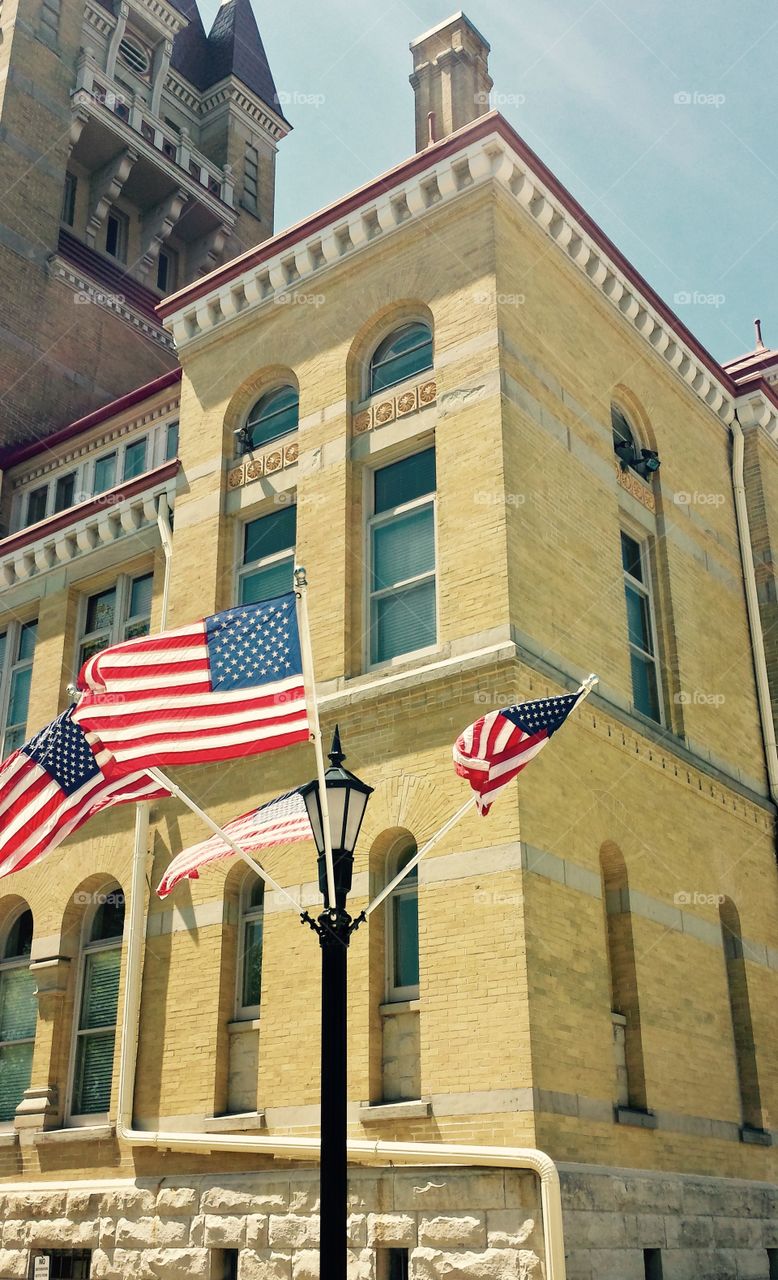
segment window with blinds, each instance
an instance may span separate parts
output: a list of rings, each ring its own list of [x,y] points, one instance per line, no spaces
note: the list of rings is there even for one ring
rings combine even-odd
[[[431,647],[436,643],[435,450],[431,448],[378,470],[373,474],[373,511],[369,531],[370,561],[370,664],[383,663],[401,655]]]
[[[296,532],[296,506],[292,504],[243,525],[243,563],[239,573],[239,604],[253,604],[292,591]]]
[[[238,1016],[243,1018],[258,1017],[260,1008],[261,994],[264,905],[264,884],[261,880],[249,878],[243,889],[241,905],[241,933],[238,980]]]
[[[17,917],[7,935],[0,964],[0,1121],[11,1121],[30,1081],[37,1012],[34,978],[29,969],[33,927],[32,913],[27,909]]]
[[[94,916],[88,940],[83,949],[78,1023],[76,1038],[71,1115],[90,1115],[108,1112],[110,1105],[121,957],[121,938],[124,914],[124,896],[118,890],[106,896],[111,900],[100,905]]]

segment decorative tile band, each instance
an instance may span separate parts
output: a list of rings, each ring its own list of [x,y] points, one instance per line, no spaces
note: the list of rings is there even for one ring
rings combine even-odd
[[[628,468],[623,468],[620,463],[616,463],[616,477],[620,486],[654,515],[656,511],[655,496],[651,488],[632,471]]]
[[[228,471],[227,478],[227,490],[234,490],[263,477],[279,471],[297,462],[299,454],[299,443],[295,440],[288,444],[274,449],[263,455],[257,457],[249,456]]]
[[[424,382],[397,395],[375,403],[366,408],[355,413],[353,419],[353,432],[355,436],[364,434],[377,427],[382,426],[398,418],[406,416],[435,402],[437,395],[437,385],[435,379]]]

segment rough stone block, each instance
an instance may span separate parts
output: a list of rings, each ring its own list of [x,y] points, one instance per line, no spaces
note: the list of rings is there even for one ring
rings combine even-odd
[[[142,1188],[129,1188],[107,1191],[103,1198],[102,1211],[106,1216],[134,1218],[152,1215],[155,1210],[156,1196],[152,1191]]]
[[[29,1225],[27,1221],[16,1219],[12,1219],[5,1222],[0,1229],[3,1246],[7,1249],[23,1248],[27,1242]]]
[[[264,1214],[254,1214],[246,1216],[246,1243],[248,1247],[256,1251],[266,1249],[268,1244],[268,1217]]]
[[[382,1246],[411,1247],[415,1246],[417,1242],[417,1225],[416,1218],[407,1214],[367,1214],[367,1242],[370,1247]]]
[[[320,1265],[318,1251],[310,1250],[303,1250],[294,1252],[292,1259],[292,1274],[293,1280],[319,1280]]]
[[[214,1186],[205,1191],[201,1198],[200,1208],[203,1214],[208,1215],[221,1212],[226,1214],[244,1212],[249,1212],[256,1209],[254,1194],[250,1188],[237,1189],[232,1187]]]
[[[713,1243],[713,1226],[712,1219],[701,1217],[675,1217],[667,1216],[665,1220],[665,1225],[668,1249],[689,1249],[698,1247],[703,1248]]]
[[[28,1242],[31,1247],[42,1248],[50,1247],[69,1248],[94,1245],[98,1240],[99,1224],[96,1220],[73,1222],[66,1217],[58,1219],[30,1221],[28,1229]]]
[[[152,1217],[145,1217],[134,1220],[120,1218],[116,1227],[116,1246],[143,1247],[153,1246],[170,1248],[189,1244],[189,1223],[182,1221]]]
[[[397,1173],[395,1180],[394,1206],[400,1210],[417,1210],[426,1214],[454,1211],[471,1212],[475,1210],[504,1207],[502,1180],[491,1173],[479,1173],[453,1174],[439,1170],[431,1172],[420,1171]]]
[[[376,1272],[376,1256],[373,1250],[349,1250],[347,1257],[347,1280],[375,1280]]]
[[[209,1248],[240,1248],[246,1243],[246,1217],[242,1215],[221,1216],[213,1215],[206,1215],[204,1230],[204,1245]]]
[[[205,1249],[167,1249],[161,1248],[145,1252],[144,1262],[149,1268],[149,1275],[156,1277],[164,1277],[164,1280],[196,1280],[201,1277],[208,1278],[210,1271],[210,1252]]]
[[[634,1240],[635,1218],[630,1219],[619,1213],[595,1211],[583,1211],[570,1214],[566,1222],[565,1236],[570,1245],[602,1249],[626,1246],[630,1243],[629,1227],[632,1231],[631,1239]]]
[[[424,1247],[414,1250],[411,1256],[411,1273],[415,1280],[540,1280],[542,1273],[537,1255],[528,1251],[490,1249],[482,1252],[445,1253],[429,1248]]]
[[[364,1248],[367,1242],[367,1217],[363,1214],[351,1214],[347,1221],[347,1230],[348,1242],[351,1247],[360,1249]]]
[[[88,1217],[93,1218],[99,1216],[103,1210],[103,1202],[104,1196],[102,1192],[72,1190],[67,1193],[66,1208],[66,1216],[71,1218],[82,1217]]]
[[[278,1216],[271,1215],[269,1221],[269,1242],[272,1249],[302,1249],[319,1245],[319,1217],[292,1215]]]
[[[255,1251],[251,1250],[244,1250],[240,1256],[239,1280],[291,1280],[292,1274],[292,1262],[290,1253],[279,1253],[268,1250]]]
[[[420,1217],[418,1229],[419,1245],[436,1246],[441,1248],[486,1247],[486,1226],[484,1214],[472,1215],[462,1213],[457,1215],[437,1216],[432,1218]]]
[[[0,1276],[22,1280],[27,1276],[28,1272],[27,1252],[22,1250],[13,1250],[2,1248],[0,1252]]]
[[[189,1212],[194,1213],[198,1206],[198,1194],[194,1189],[187,1187],[176,1188],[168,1187],[160,1190],[157,1195],[156,1204],[156,1212],[161,1216],[169,1216]]]
[[[535,1229],[535,1218],[526,1218],[523,1210],[519,1209],[489,1210],[486,1215],[487,1240],[490,1247],[497,1248],[517,1248],[528,1243]]]

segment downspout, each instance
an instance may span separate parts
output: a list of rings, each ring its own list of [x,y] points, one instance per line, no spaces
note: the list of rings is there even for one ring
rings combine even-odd
[[[745,588],[749,628],[756,679],[758,701],[770,792],[772,800],[778,807],[778,754],[766,657],[756,581],[744,479],[744,434],[736,412],[730,425],[733,442],[732,477],[738,535]]]
[[[140,1022],[144,940],[146,931],[146,865],[148,838],[149,804],[145,802],[137,805],[121,1041],[116,1131],[119,1138],[130,1145],[189,1152],[242,1151],[286,1159],[315,1161],[320,1155],[320,1138],[308,1136],[259,1136],[243,1134],[220,1135],[204,1132],[170,1132],[135,1129],[133,1122],[135,1083]],[[557,1168],[549,1156],[534,1148],[471,1146],[437,1143],[349,1140],[348,1157],[356,1163],[423,1164],[527,1169],[539,1178],[547,1280],[566,1280],[561,1189]],[[172,553],[172,540],[165,495],[160,498],[158,522],[166,562],[161,619],[162,630],[166,624]]]

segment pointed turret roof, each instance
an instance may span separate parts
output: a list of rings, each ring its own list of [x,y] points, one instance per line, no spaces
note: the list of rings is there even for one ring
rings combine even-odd
[[[196,0],[173,0],[177,9],[189,19],[187,27],[177,35],[173,43],[171,66],[187,79],[196,89],[203,90],[212,82],[209,76],[209,53],[207,37]]]
[[[277,99],[276,89],[250,0],[224,0],[217,13],[208,36],[210,84],[233,75],[275,111],[282,115]]]

